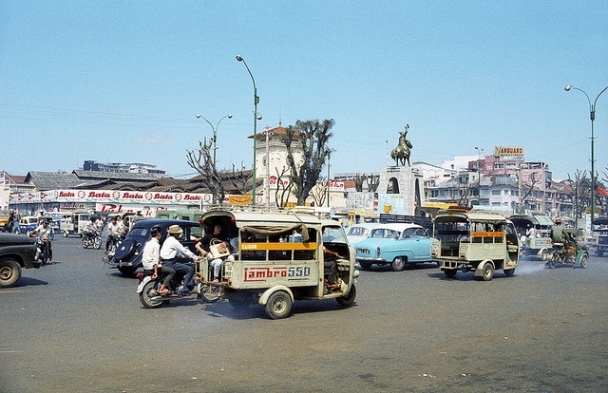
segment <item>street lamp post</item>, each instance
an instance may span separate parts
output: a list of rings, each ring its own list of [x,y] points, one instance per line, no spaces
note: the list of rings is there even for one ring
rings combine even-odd
[[[579,88],[569,85],[565,85],[565,90],[568,91],[572,90],[572,89],[581,91],[586,97],[588,101],[590,113],[591,127],[591,227],[593,227],[593,223],[595,211],[595,195],[596,191],[595,186],[594,158],[594,129],[595,111],[596,105],[598,98],[608,89],[608,85],[598,94],[592,104],[590,99],[587,93],[583,90]]]
[[[217,130],[221,121],[225,119],[226,118],[231,119],[233,114],[229,114],[221,118],[217,123],[215,128],[211,122],[200,114],[197,114],[196,117],[204,119],[211,127],[213,132],[213,161],[214,169],[216,166],[216,161],[217,139]]]
[[[331,166],[330,162],[331,158],[331,154],[329,152],[328,155],[328,169],[327,188],[327,207],[330,207],[330,170]]]
[[[478,185],[477,189],[478,193],[478,206],[480,205],[481,199],[480,193],[481,187],[481,171],[480,167],[481,161],[481,155],[483,151],[483,149],[477,146],[475,146],[475,148],[478,152],[477,168],[478,178]]]
[[[254,119],[253,142],[253,152],[252,183],[252,204],[255,205],[256,203],[256,187],[257,183],[256,174],[256,160],[257,138],[257,121],[258,119],[257,106],[259,102],[259,98],[257,94],[257,89],[254,77],[244,59],[239,55],[236,56],[237,61],[242,62],[245,66],[252,79],[254,90]]]

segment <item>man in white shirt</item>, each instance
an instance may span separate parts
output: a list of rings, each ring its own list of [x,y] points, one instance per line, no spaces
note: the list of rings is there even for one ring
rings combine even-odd
[[[165,266],[168,266],[174,269],[182,275],[184,284],[181,294],[185,295],[190,293],[194,287],[194,280],[193,282],[194,271],[193,267],[185,264],[176,262],[174,258],[179,257],[196,260],[197,256],[179,242],[178,238],[182,235],[183,231],[179,225],[173,225],[169,227],[168,235],[163,244],[160,251],[160,259]]]
[[[52,253],[51,242],[54,236],[54,232],[52,228],[49,224],[48,219],[44,218],[36,229],[30,233],[30,237],[39,237],[43,241],[46,248],[46,252],[48,257],[48,263],[52,265],[53,264],[52,257]]]
[[[142,254],[142,263],[145,275],[151,275],[152,280],[154,280],[158,277],[158,273],[160,272],[166,275],[160,288],[159,293],[161,296],[166,295],[171,293],[170,286],[170,282],[176,273],[175,269],[167,266],[163,266],[162,261],[160,261],[160,238],[162,233],[162,229],[156,225],[155,227],[151,228],[151,234],[152,238],[145,244]]]

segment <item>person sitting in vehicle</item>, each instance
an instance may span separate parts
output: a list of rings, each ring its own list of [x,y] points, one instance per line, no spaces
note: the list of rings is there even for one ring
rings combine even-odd
[[[98,233],[96,222],[97,221],[95,216],[91,216],[91,217],[88,223],[84,226],[83,230],[83,234],[84,240],[89,240],[95,237]]]
[[[211,261],[210,264],[213,268],[213,282],[219,282],[221,269],[224,259],[230,260],[234,260],[233,254],[223,258],[215,258],[212,254],[210,248],[212,240],[216,239],[222,242],[228,250],[231,250],[231,246],[229,238],[223,231],[223,227],[220,223],[216,223],[213,227],[213,232],[206,234],[195,246],[201,255]]]
[[[562,222],[559,218],[555,220],[555,224],[552,229],[551,232],[551,238],[553,243],[559,243],[563,244],[566,249],[570,242],[570,240],[569,236],[565,233],[564,228],[561,226]]]
[[[339,289],[341,285],[340,281],[338,277],[337,263],[337,259],[342,259],[338,252],[331,250],[323,246],[324,260],[324,265],[326,280],[326,286],[328,290],[333,291]]]
[[[54,236],[54,232],[52,228],[49,224],[49,220],[45,218],[41,220],[40,225],[30,233],[30,236],[35,238],[38,237],[42,240],[46,248],[46,254],[48,257],[48,263],[52,265],[53,264],[52,257],[52,251],[51,242]]]
[[[185,264],[174,261],[177,257],[181,257],[195,261],[198,257],[178,241],[178,239],[183,233],[183,231],[179,225],[170,225],[168,232],[169,236],[165,240],[160,251],[160,258],[163,264],[176,270],[183,278],[183,287],[180,292],[181,294],[186,295],[190,293],[194,287],[194,280],[193,282],[194,271],[193,267]]]
[[[150,232],[151,238],[145,245],[142,254],[142,264],[145,275],[150,275],[153,281],[157,278],[160,272],[165,275],[165,277],[158,292],[162,297],[171,293],[170,283],[176,273],[175,269],[164,265],[160,259],[160,240],[162,233],[162,229],[157,226],[152,227]]]

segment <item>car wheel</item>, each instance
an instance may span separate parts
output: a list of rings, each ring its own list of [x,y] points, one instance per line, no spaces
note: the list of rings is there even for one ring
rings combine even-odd
[[[407,261],[403,258],[401,257],[396,257],[393,261],[392,263],[392,267],[394,271],[401,271],[405,268],[406,262]]]
[[[457,272],[457,270],[455,269],[447,269],[443,271],[448,278],[454,278],[456,276]]]
[[[515,270],[516,269],[506,269],[508,270],[504,270],[504,272],[507,277],[511,277],[514,276]]]
[[[494,273],[494,268],[492,264],[493,263],[488,262],[486,263],[485,263],[482,269],[482,276],[476,278],[479,280],[487,281],[491,281],[493,277]]]
[[[292,305],[292,301],[290,295],[284,291],[280,290],[273,293],[269,298],[266,304],[265,310],[268,317],[272,319],[279,319],[284,318],[288,316],[291,310]]]
[[[581,256],[580,265],[583,268],[587,268],[588,264],[588,255],[585,254]]]
[[[348,307],[352,305],[355,299],[356,295],[356,288],[354,284],[353,284],[348,294],[348,295],[342,297],[336,298],[336,300],[340,305],[344,307]]]
[[[371,263],[367,263],[361,262],[359,263],[360,265],[362,270],[370,270],[372,265]]]
[[[14,285],[18,281],[21,276],[21,266],[14,259],[10,258],[4,258],[0,260],[0,287],[8,287]]]
[[[129,277],[133,275],[133,274],[137,269],[138,268],[130,267],[118,267],[118,270],[125,276]]]

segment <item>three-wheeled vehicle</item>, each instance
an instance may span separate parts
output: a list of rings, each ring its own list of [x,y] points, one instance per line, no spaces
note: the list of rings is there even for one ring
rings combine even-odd
[[[68,237],[70,235],[77,235],[82,238],[84,229],[90,219],[92,213],[87,210],[76,210],[71,213],[66,213],[63,217],[60,225],[60,229],[64,237]]]
[[[598,217],[593,220],[592,233],[592,243],[591,247],[594,251],[597,256],[602,257],[608,250],[608,217]]]
[[[203,288],[202,299],[213,299],[214,294],[228,300],[232,306],[244,308],[252,304],[264,305],[267,316],[276,319],[287,317],[295,300],[317,300],[334,299],[342,306],[351,306],[356,296],[355,280],[359,274],[356,266],[354,249],[349,246],[344,229],[338,221],[318,217],[313,210],[298,208],[275,211],[256,211],[247,206],[242,210],[225,207],[209,208],[200,220],[204,233],[210,233],[219,222],[237,247],[233,251],[234,260],[226,259],[223,263],[220,281],[214,282],[208,260],[204,259],[196,263],[196,275]],[[328,286],[325,263],[330,257],[326,249],[339,256],[335,261],[338,273],[337,285]]]
[[[459,268],[463,271],[475,270],[475,279],[489,281],[493,278],[495,270],[502,269],[506,276],[513,276],[518,263],[520,254],[518,237],[513,223],[500,215],[491,213],[473,212],[457,209],[439,210],[434,218],[434,241],[431,247],[431,255],[448,278],[455,277]]]
[[[584,242],[584,236],[581,230],[566,228],[565,227],[564,232],[568,240],[568,243],[563,243],[553,242],[553,249],[546,266],[553,269],[559,265],[576,267],[578,265],[583,268],[587,268],[588,264],[589,255],[587,246]]]
[[[550,217],[544,214],[535,214],[531,215],[514,215],[508,218],[514,225],[520,238],[521,252],[522,256],[536,257],[545,260],[549,259],[551,254],[552,244],[550,233],[554,223]],[[533,230],[533,236],[526,235],[531,227]]]

